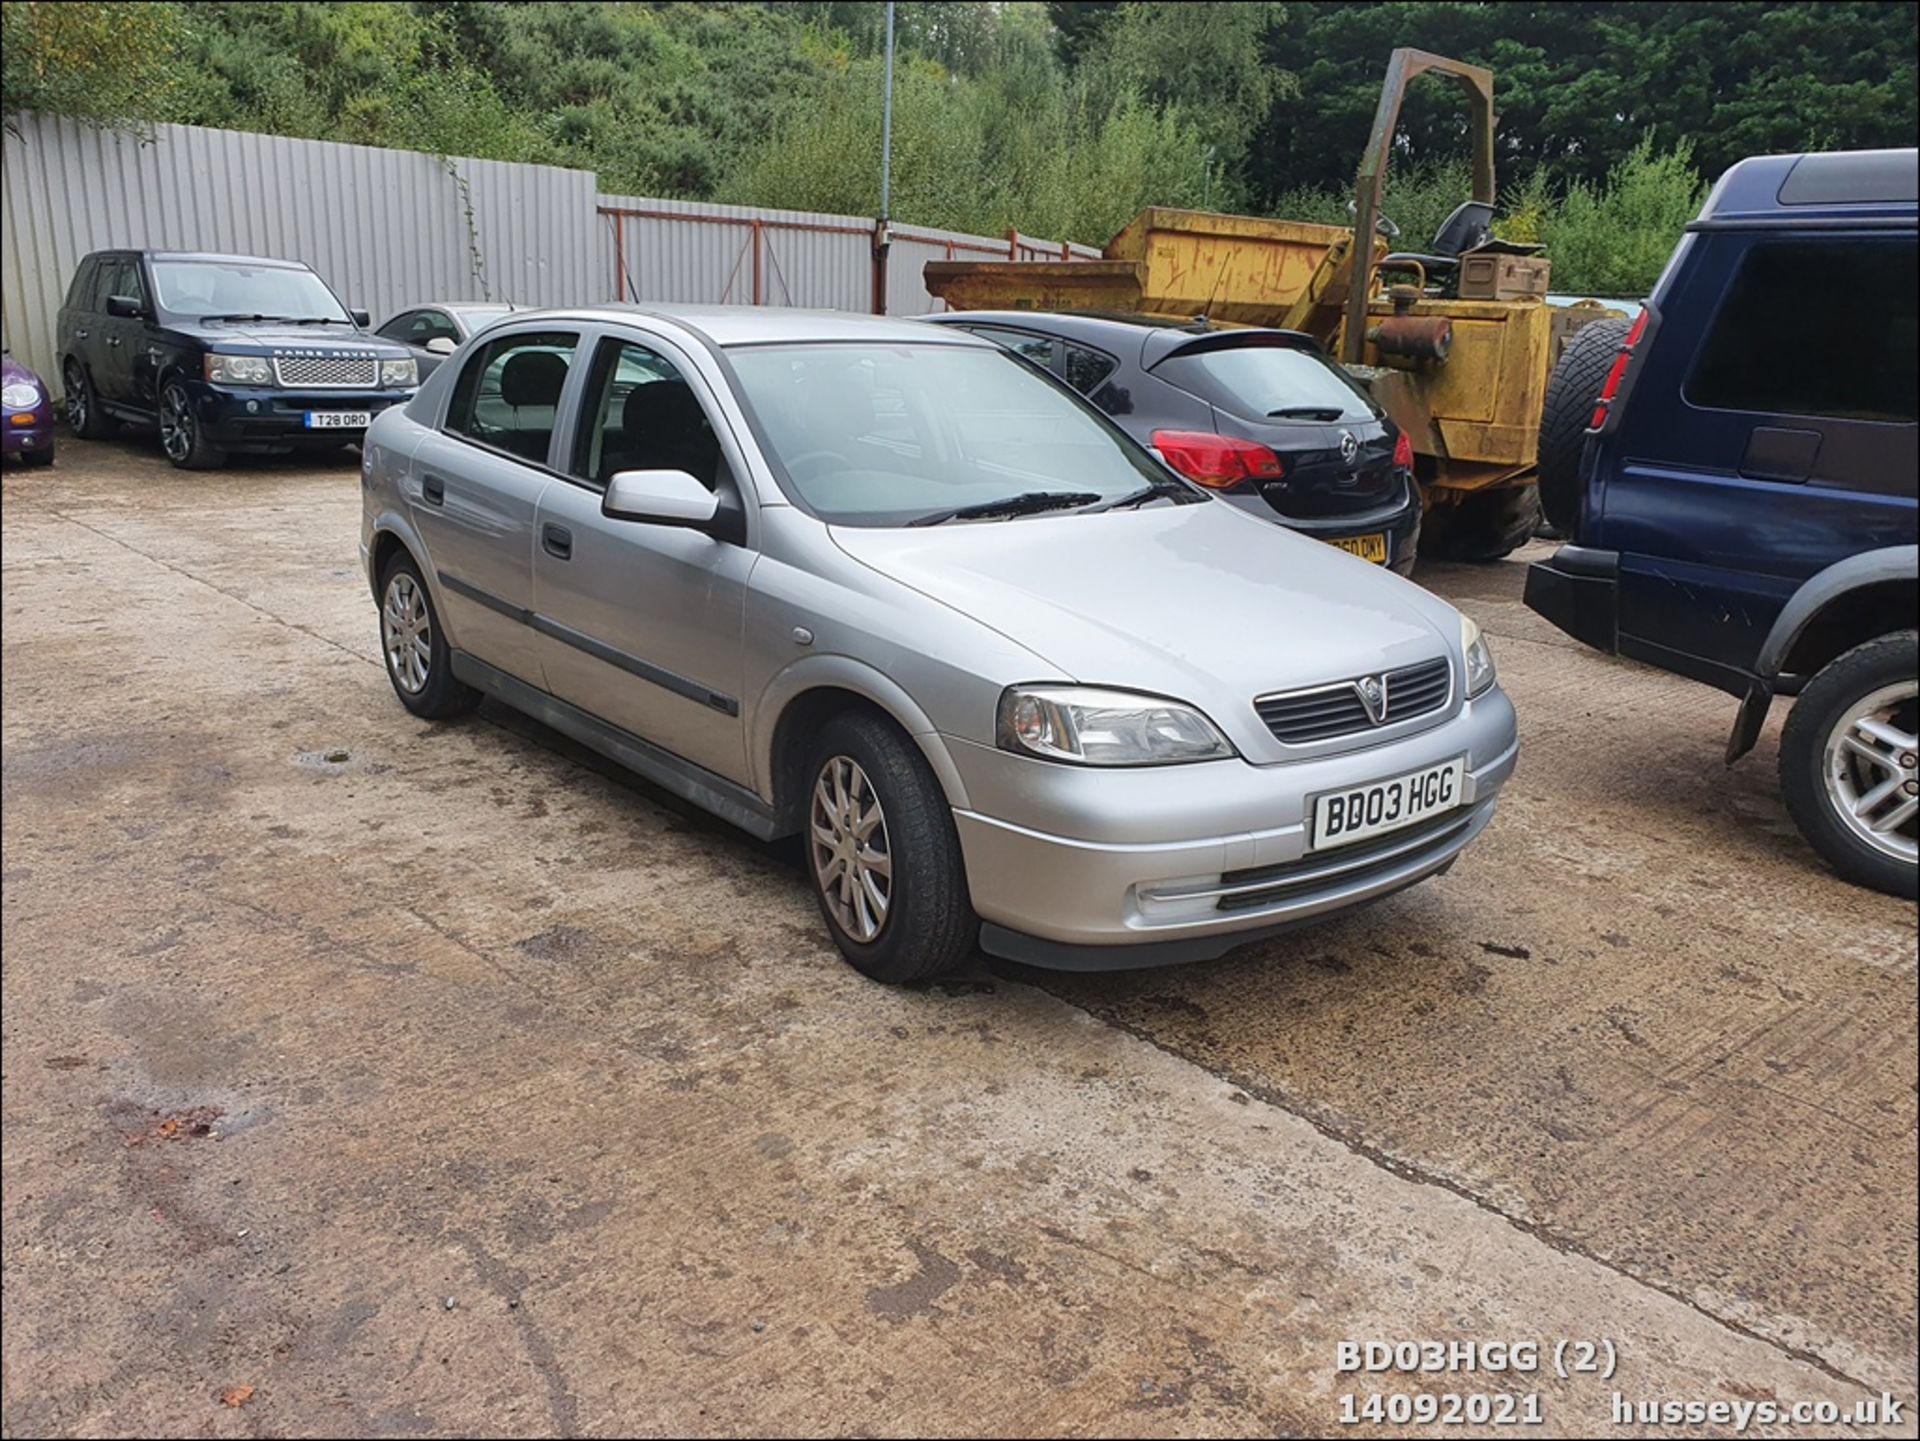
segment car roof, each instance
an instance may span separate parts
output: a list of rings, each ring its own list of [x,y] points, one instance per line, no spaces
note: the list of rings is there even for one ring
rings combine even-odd
[[[1306,333],[1269,327],[1214,326],[1198,317],[1191,320],[1131,312],[1006,310],[1000,311],[953,311],[923,318],[945,326],[986,325],[1028,330],[1126,355],[1147,370],[1176,352],[1200,349],[1233,348],[1244,345],[1265,345],[1319,351],[1319,344]]]
[[[303,270],[312,269],[304,262],[282,258],[222,253],[142,249],[136,248],[124,251],[99,253],[121,253],[142,255],[150,260],[163,260],[202,263],[238,263],[256,266]]]
[[[989,344],[972,337],[936,332],[914,321],[840,311],[754,306],[609,303],[514,312],[512,322],[518,324],[533,318],[581,323],[652,319],[675,325],[721,347],[762,344],[834,342]]]
[[[1898,149],[1760,156],[1739,161],[1719,178],[1692,229],[1764,225],[1799,226],[1830,219],[1861,221],[1914,219],[1920,187],[1920,150]]]

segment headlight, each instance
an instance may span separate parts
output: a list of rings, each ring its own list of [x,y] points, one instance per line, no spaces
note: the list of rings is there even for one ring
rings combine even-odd
[[[1467,696],[1471,698],[1480,695],[1492,686],[1496,678],[1495,665],[1488,642],[1475,621],[1463,614],[1460,618],[1465,667]]]
[[[385,359],[380,364],[380,385],[384,388],[401,388],[414,387],[418,382],[416,361],[410,357],[401,359]]]
[[[0,392],[0,400],[7,407],[24,410],[33,408],[39,405],[42,399],[41,391],[34,384],[27,382],[16,382],[5,386]]]
[[[205,377],[209,382],[248,385],[267,385],[273,382],[272,363],[265,357],[214,353],[205,356],[204,367]]]
[[[1233,757],[1235,750],[1208,719],[1195,708],[1176,701],[1126,692],[1073,686],[1015,686],[1002,694],[997,714],[997,744],[1004,749],[1033,756],[1088,765],[1129,766],[1175,763]]]

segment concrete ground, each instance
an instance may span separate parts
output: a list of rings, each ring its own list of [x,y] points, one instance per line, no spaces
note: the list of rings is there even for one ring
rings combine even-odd
[[[1072,979],[995,966],[931,991],[886,991],[838,961],[789,853],[756,845],[505,711],[424,725],[394,702],[376,656],[375,612],[358,572],[355,462],[179,474],[133,439],[64,447],[54,471],[8,471],[4,484],[4,1423],[5,1434],[1405,1434],[1388,1423],[1340,1424],[1343,1394],[1537,1393],[1546,1434],[1612,1433],[1612,1400],[1848,1404],[1888,1390],[1910,1408],[1894,1427],[1797,1426],[1796,1434],[1916,1434],[1915,910],[1834,880],[1794,835],[1773,784],[1776,728],[1737,770],[1718,763],[1733,703],[1708,689],[1581,651],[1521,608],[1522,561],[1422,575],[1488,627],[1526,746],[1496,824],[1451,873],[1351,919],[1192,968]],[[1540,1371],[1352,1377],[1335,1370],[1340,1341],[1539,1341]],[[1618,1372],[1553,1374],[1557,1341],[1611,1342]]]

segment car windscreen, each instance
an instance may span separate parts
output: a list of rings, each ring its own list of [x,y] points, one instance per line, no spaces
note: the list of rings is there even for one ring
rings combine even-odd
[[[1166,472],[1061,387],[1000,348],[935,344],[824,343],[735,347],[728,354],[743,393],[799,501],[830,522],[864,526],[895,526],[934,520],[952,511],[1041,496],[1059,499],[1060,509],[1116,501],[1168,483]]]
[[[1325,357],[1311,350],[1271,345],[1250,345],[1177,352],[1153,368],[1153,374],[1235,416],[1253,421],[1352,422],[1378,419],[1382,414],[1361,389]]]
[[[168,312],[199,317],[235,317],[297,320],[314,319],[351,323],[346,311],[324,282],[310,270],[222,261],[156,260],[152,264],[159,306]]]

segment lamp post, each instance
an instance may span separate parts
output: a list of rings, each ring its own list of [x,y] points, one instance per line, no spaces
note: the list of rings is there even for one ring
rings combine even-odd
[[[879,214],[875,222],[872,259],[872,313],[887,314],[887,275],[890,244],[890,165],[895,29],[895,8],[893,0],[888,0],[886,7],[886,31]]]

